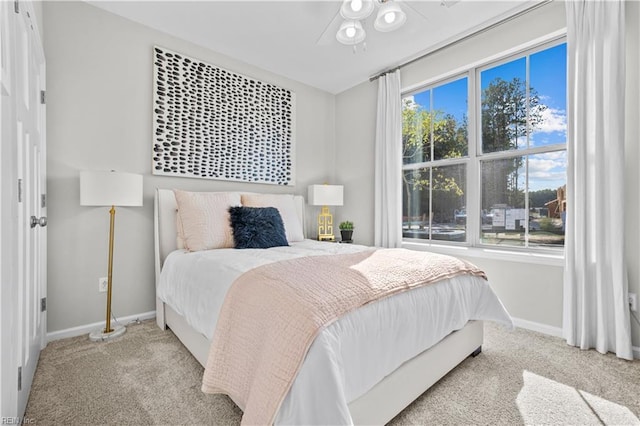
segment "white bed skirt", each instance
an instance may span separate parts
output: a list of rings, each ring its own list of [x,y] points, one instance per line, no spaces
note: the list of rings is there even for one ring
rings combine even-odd
[[[391,374],[386,377],[366,393],[348,404],[353,424],[358,425],[382,425],[388,422],[424,392],[481,346],[483,341],[483,321],[469,321],[463,328],[450,334],[434,346],[403,364]],[[210,341],[203,335],[192,329],[183,317],[178,314],[170,307],[158,301],[164,315],[158,315],[158,325],[162,328],[169,327],[204,368],[206,362],[210,345]],[[159,319],[164,317],[166,324]]]

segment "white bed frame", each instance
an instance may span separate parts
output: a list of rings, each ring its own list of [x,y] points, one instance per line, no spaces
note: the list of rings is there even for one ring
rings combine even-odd
[[[479,355],[483,339],[483,321],[469,321],[462,329],[452,333],[432,347],[406,362],[362,396],[348,404],[354,424],[371,425],[387,423],[441,378],[470,355]],[[156,285],[158,285],[161,270],[164,260],[169,253],[177,248],[176,237],[176,214],[177,206],[173,191],[169,189],[156,189],[154,222]],[[158,298],[156,298],[156,318],[158,326],[163,329],[170,328],[184,345],[203,366],[206,364],[210,343],[206,337],[189,326],[184,318]],[[305,205],[303,196],[295,196],[297,211],[305,230]]]

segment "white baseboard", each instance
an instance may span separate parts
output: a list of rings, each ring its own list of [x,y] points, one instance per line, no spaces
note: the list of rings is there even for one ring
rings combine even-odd
[[[517,318],[513,318],[514,325],[517,327],[534,331],[538,332],[552,336],[563,338],[563,333],[562,328],[550,326],[548,325],[526,320],[521,319]],[[632,346],[633,355],[634,359],[640,359],[640,347]]]
[[[538,332],[552,336],[557,337],[563,337],[563,333],[562,328],[548,325],[527,320],[517,318],[513,318],[514,325],[517,327],[526,329]]]
[[[53,341],[65,338],[74,337],[86,334],[104,325],[104,321],[90,324],[47,333],[47,343]],[[557,337],[562,337],[562,328],[552,326],[527,320],[517,318],[513,318],[514,326],[526,329]],[[145,320],[155,318],[157,311],[148,312],[119,318],[118,321],[125,325],[133,321],[140,320]],[[635,359],[640,359],[640,347],[633,346],[633,355]]]
[[[47,333],[47,343],[53,341],[66,338],[79,336],[90,332],[101,327],[105,327],[105,321],[104,321],[94,323],[51,332]],[[149,312],[117,318],[117,321],[121,324],[126,326],[129,323],[138,320],[145,320],[155,318],[157,312],[153,311]]]

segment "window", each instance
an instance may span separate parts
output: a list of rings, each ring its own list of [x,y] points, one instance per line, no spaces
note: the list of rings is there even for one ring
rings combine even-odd
[[[566,43],[554,42],[483,67],[471,69],[456,78],[433,84],[405,95],[403,101],[403,238],[410,239],[437,240],[464,244],[532,248],[563,248],[566,199]],[[469,87],[475,88],[475,93],[469,91]]]
[[[403,237],[451,241],[466,241],[466,193],[468,150],[467,112],[468,80],[466,76],[403,98]]]

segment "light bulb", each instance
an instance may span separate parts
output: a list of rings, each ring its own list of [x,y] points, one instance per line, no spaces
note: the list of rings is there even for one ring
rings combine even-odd
[[[353,11],[356,12],[360,11],[362,7],[362,0],[352,0],[350,4]]]
[[[389,24],[395,21],[396,17],[396,16],[395,12],[389,12],[385,14],[384,17],[385,22]]]
[[[364,40],[366,36],[366,32],[364,30],[360,21],[354,20],[349,21],[347,20],[342,23],[336,35],[337,40],[341,43],[347,45],[352,45],[360,43]]]

